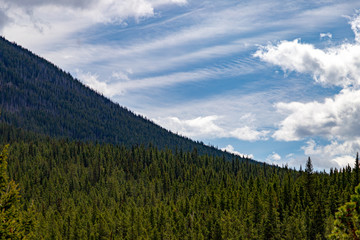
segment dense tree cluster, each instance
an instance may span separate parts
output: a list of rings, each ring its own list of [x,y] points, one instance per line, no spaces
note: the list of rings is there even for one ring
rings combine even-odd
[[[122,145],[87,143],[66,140],[44,139],[40,137],[38,141],[13,141],[9,149],[8,173],[19,185],[24,209],[33,208],[32,216],[36,216],[37,225],[33,233],[35,238],[54,239],[326,239],[334,228],[334,216],[338,207],[350,200],[350,196],[358,179],[355,168],[348,167],[340,170],[333,170],[329,173],[313,172],[310,158],[307,162],[305,172],[263,164],[255,164],[235,158],[229,161],[224,158],[198,154],[195,148],[192,152],[158,150],[152,146],[136,146],[129,148]]]
[[[7,156],[8,144],[3,149],[0,154],[0,239],[35,239],[35,229],[37,225],[36,213],[34,209],[33,204],[29,204],[27,211],[21,209],[19,188],[13,180],[9,180],[7,169]]]
[[[0,149],[4,149],[0,155],[0,239],[309,239],[358,239],[360,230],[359,213],[360,188],[349,198],[360,178],[359,161],[357,156],[354,168],[348,166],[342,169],[332,169],[330,173],[314,172],[310,157],[306,163],[305,172],[258,163],[252,160],[235,156],[173,134],[148,120],[134,114],[98,94],[45,60],[18,46],[0,37]]]

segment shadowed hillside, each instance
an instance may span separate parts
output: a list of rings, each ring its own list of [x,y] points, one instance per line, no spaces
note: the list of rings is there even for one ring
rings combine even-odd
[[[177,135],[140,116],[138,116],[87,87],[67,73],[52,64],[17,45],[9,42],[5,38],[0,38],[0,105],[2,112],[1,121],[30,131],[55,137],[63,137],[77,140],[121,144],[128,146],[152,144],[161,149],[169,148],[173,150],[180,149],[187,151],[197,148],[199,154],[207,154],[219,156],[225,155],[228,159],[232,156],[216,149]]]

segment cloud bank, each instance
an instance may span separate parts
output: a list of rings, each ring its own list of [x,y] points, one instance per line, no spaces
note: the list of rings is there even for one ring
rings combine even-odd
[[[299,39],[292,41],[283,41],[276,45],[268,45],[258,50],[254,55],[264,61],[281,67],[285,71],[294,71],[312,75],[315,81],[326,86],[337,86],[344,87],[353,86],[358,87],[360,83],[360,67],[359,63],[360,59],[360,46],[358,42],[353,44],[347,43],[336,47],[330,48],[324,50],[316,49],[313,45],[309,44],[301,43]],[[356,38],[360,38],[359,37],[356,33]]]
[[[275,139],[280,140],[291,141],[300,140],[308,137],[319,136],[329,139],[352,140],[358,138],[360,135],[360,90],[350,89],[344,89],[332,98],[325,99],[324,102],[315,102],[302,103],[298,102],[284,103],[278,103],[276,106],[278,110],[289,115],[280,123],[280,128],[272,135]]]
[[[354,161],[353,155],[360,150],[360,66],[360,15],[356,15],[351,19],[350,24],[355,36],[353,44],[348,42],[337,46],[324,49],[318,49],[310,44],[302,43],[297,39],[293,41],[282,41],[275,45],[269,45],[261,48],[253,55],[264,61],[282,68],[285,72],[292,71],[304,74],[310,74],[313,78],[315,82],[325,86],[335,86],[343,88],[340,92],[334,96],[326,99],[322,102],[315,101],[302,103],[303,102],[292,102],[288,103],[282,102],[276,104],[276,107],[280,113],[288,115],[280,123],[278,128],[272,136],[275,140],[292,141],[296,141],[318,137],[331,141],[331,144],[323,146],[316,144],[314,140],[309,140],[303,148],[305,154],[315,156],[319,162],[324,161],[343,166]]]

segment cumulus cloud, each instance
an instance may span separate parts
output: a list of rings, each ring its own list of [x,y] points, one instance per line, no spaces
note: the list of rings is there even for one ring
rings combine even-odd
[[[230,132],[230,136],[238,139],[250,141],[265,140],[267,140],[269,135],[270,131],[264,130],[260,131],[253,129],[248,126],[243,126],[245,127],[237,128]]]
[[[355,35],[355,41],[358,43],[360,43],[360,18],[358,15],[357,17],[351,18],[350,17],[350,22],[351,28]],[[359,15],[359,10],[358,13]]]
[[[242,157],[247,157],[253,159],[254,159],[254,155],[252,154],[244,154],[237,151],[236,151],[232,145],[228,145],[225,147],[220,149],[223,151],[225,151]]]
[[[153,120],[160,125],[166,128],[183,135],[194,138],[219,138],[232,137],[240,140],[251,141],[263,140],[266,139],[269,132],[267,131],[259,131],[248,126],[241,127],[234,130],[228,129],[230,127],[222,126],[221,121],[222,117],[215,115],[209,115],[211,116],[199,117],[192,119],[182,120],[177,117],[167,117]]]
[[[319,136],[329,139],[351,140],[360,136],[360,90],[348,89],[344,89],[332,98],[325,99],[324,102],[317,102],[317,101],[305,103],[296,102],[286,103],[278,103],[276,106],[278,110],[289,115],[280,123],[279,129],[273,134],[274,139],[289,141],[300,140],[308,137]]]
[[[281,67],[285,71],[294,71],[312,75],[315,81],[324,85],[331,85],[343,87],[353,86],[358,87],[360,84],[360,67],[359,63],[360,59],[360,15],[356,15],[350,22],[351,27],[355,35],[355,43],[344,43],[338,46],[322,49],[317,49],[311,44],[301,43],[299,39],[296,39],[292,41],[282,41],[275,45],[271,44],[260,48],[254,55],[264,61]],[[331,33],[322,33],[319,37],[332,37]]]
[[[358,152],[360,148],[360,138],[356,139],[342,142],[335,140],[325,146],[317,144],[314,140],[310,139],[302,148],[305,154],[311,156],[316,159],[318,165],[325,168],[334,167],[343,167],[349,164],[350,166],[354,165],[356,152]]]
[[[266,159],[266,163],[267,162],[271,164],[275,164],[278,165],[280,160],[282,159],[280,155],[278,153],[274,152],[271,153],[273,154],[268,155]]]
[[[168,129],[170,129],[174,132],[187,136],[192,137],[208,137],[212,138],[217,136],[223,133],[223,130],[214,122],[221,117],[214,115],[211,116],[199,117],[193,119],[183,120],[176,117],[168,117],[160,119],[156,119],[155,122],[156,122]]]
[[[353,155],[360,149],[360,99],[360,14],[351,19],[350,24],[355,36],[355,41],[352,43],[347,42],[334,47],[323,49],[317,49],[313,45],[302,43],[297,39],[293,41],[282,41],[276,45],[270,45],[260,48],[254,55],[264,61],[279,66],[285,71],[294,71],[299,73],[310,74],[316,82],[326,86],[339,86],[343,88],[340,92],[332,97],[328,97],[321,102],[317,101],[307,102],[292,102],[288,103],[280,102],[275,105],[279,112],[287,116],[280,122],[279,127],[272,136],[275,140],[295,141],[320,137],[330,142],[329,144],[319,145],[313,140],[309,140],[302,149],[306,155],[315,156],[318,166],[329,167],[329,165],[334,166],[343,166],[354,161]],[[320,34],[320,37],[333,37],[329,32],[325,34]]]
[[[84,72],[80,70],[76,70],[76,77],[85,84],[94,90],[95,90],[105,95],[106,96],[110,96],[113,94],[107,83],[102,81],[98,80],[99,76],[97,74],[93,74],[89,72]]]
[[[296,39],[292,41],[282,41],[277,45],[270,45],[263,47],[257,51],[254,55],[264,61],[281,67],[285,71],[294,71],[312,75],[315,81],[326,86],[327,85],[331,85],[343,87],[352,86],[359,86],[360,82],[360,67],[359,63],[360,59],[360,45],[347,43],[339,46],[325,49],[316,49],[312,44],[301,43],[299,39]]]

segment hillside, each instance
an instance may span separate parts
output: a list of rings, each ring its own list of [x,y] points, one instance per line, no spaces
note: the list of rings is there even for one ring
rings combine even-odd
[[[0,106],[2,113],[0,117],[0,121],[37,133],[44,134],[54,137],[59,137],[85,141],[93,141],[107,143],[122,144],[127,146],[152,144],[161,149],[169,148],[173,150],[180,149],[184,151],[190,151],[196,147],[199,154],[208,154],[218,156],[226,155],[230,160],[231,155],[205,145],[177,135],[167,130],[113,102],[84,85],[70,75],[49,62],[35,55],[29,51],[0,37]]]
[[[111,239],[327,239],[345,239],[343,232],[350,236],[360,224],[357,212],[349,218],[349,211],[357,211],[353,202],[348,203],[335,215],[339,207],[349,201],[354,189],[360,182],[360,170],[357,156],[354,168],[331,169],[330,173],[313,171],[311,159],[307,161],[305,171],[276,167],[265,164],[254,164],[254,160],[246,160],[176,135],[135,114],[93,91],[52,64],[24,49],[1,38],[0,43],[0,104],[1,110],[0,135],[0,237],[7,239]],[[360,186],[357,194],[360,200]]]
[[[13,141],[9,147],[8,164],[9,177],[19,184],[24,209],[22,217],[29,226],[34,237],[29,239],[207,239],[308,239],[326,239],[334,228],[334,216],[336,209],[349,199],[354,188],[359,182],[359,169],[347,168],[333,171],[329,174],[312,172],[311,161],[306,166],[305,171],[296,171],[286,168],[278,168],[266,165],[254,164],[236,159],[228,162],[221,157],[199,156],[194,152],[183,152],[161,151],[154,148],[114,146],[113,144],[99,144],[60,140],[48,138],[43,141],[41,137],[31,141]],[[1,203],[3,191],[0,184],[0,214],[3,210]],[[0,160],[0,177],[5,165]],[[24,132],[17,132],[13,136],[24,136]]]

